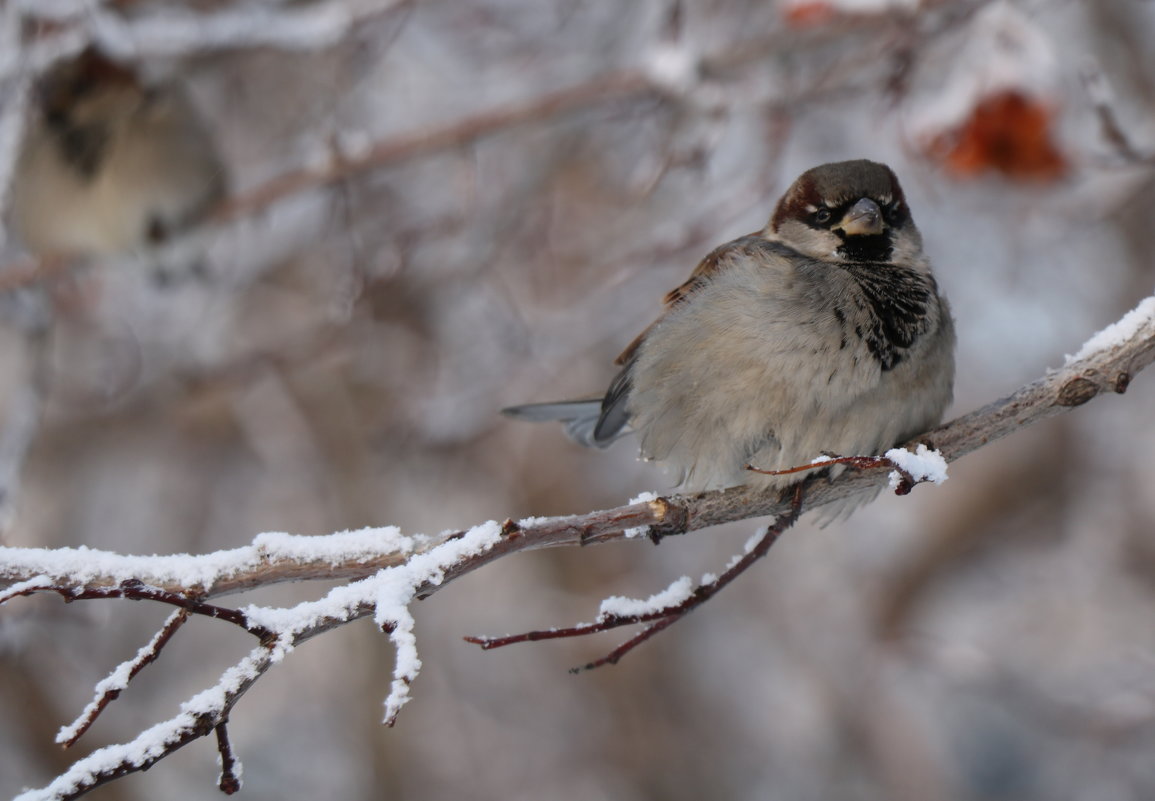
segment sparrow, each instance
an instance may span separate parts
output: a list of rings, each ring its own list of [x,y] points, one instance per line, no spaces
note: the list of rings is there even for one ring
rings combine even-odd
[[[865,159],[824,164],[804,172],[786,191],[763,230],[726,243],[706,255],[686,281],[664,297],[664,312],[615,360],[621,369],[602,398],[520,405],[502,411],[523,421],[563,421],[571,438],[584,445],[604,448],[629,431],[638,434],[642,458],[667,465],[685,490],[718,489],[742,484],[778,489],[798,482],[813,470],[777,477],[746,469],[779,470],[806,465],[825,455],[878,455],[938,424],[953,394],[955,332],[948,302],[939,290],[898,179],[888,166]]]
[[[203,220],[225,193],[225,170],[214,143],[184,90],[175,82],[147,82],[135,71],[90,48],[75,57],[52,66],[34,88],[30,119],[13,175],[9,224],[27,249],[37,256],[76,257],[119,256],[148,250]]]

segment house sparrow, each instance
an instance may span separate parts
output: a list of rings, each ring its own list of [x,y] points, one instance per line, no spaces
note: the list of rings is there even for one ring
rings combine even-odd
[[[745,484],[777,488],[798,482],[806,473],[772,477],[746,470],[747,465],[772,471],[808,464],[822,455],[876,455],[938,424],[952,397],[955,334],[949,307],[938,288],[896,176],[889,167],[865,159],[820,165],[802,174],[780,200],[763,230],[722,245],[705,257],[686,282],[665,296],[665,312],[617,358],[622,369],[601,399],[524,405],[503,410],[510,417],[532,421],[563,420],[571,437],[583,445],[605,447],[630,430],[638,433],[643,457],[672,467],[686,490],[709,489]]]
[[[171,83],[146,84],[134,71],[91,49],[50,69],[35,88],[32,115],[13,177],[9,222],[27,249],[36,255],[61,257],[126,255],[144,250],[199,222],[225,193],[225,171],[218,154],[194,107],[178,85]]]

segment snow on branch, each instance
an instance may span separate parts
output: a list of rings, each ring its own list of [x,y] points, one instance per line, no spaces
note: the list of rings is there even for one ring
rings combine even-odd
[[[685,578],[649,600],[630,604],[618,599],[604,605],[596,623],[573,628],[577,634],[633,623],[646,624],[641,633],[589,667],[611,662],[706,601],[767,551],[799,514],[878,488],[896,467],[902,476],[899,492],[922,480],[940,481],[943,468],[925,447],[911,455],[862,461],[833,480],[810,481],[799,489],[767,494],[741,487],[695,495],[639,498],[627,506],[580,515],[488,523],[437,538],[403,536],[394,528],[367,529],[317,538],[263,533],[250,546],[199,556],[130,556],[86,549],[0,549],[0,604],[33,593],[52,592],[73,600],[124,597],[170,604],[179,608],[152,640],[97,686],[94,701],[60,735],[61,742],[73,743],[139,671],[156,658],[188,614],[202,614],[240,626],[259,640],[249,654],[225,671],[214,685],[184,702],[176,715],[139,734],[132,742],[102,748],[80,760],[48,786],[22,794],[19,801],[75,798],[102,784],[147,767],[194,740],[215,734],[223,769],[218,783],[224,792],[239,790],[241,770],[227,738],[226,723],[238,700],[262,675],[308,639],[368,615],[390,636],[397,653],[392,684],[385,702],[385,723],[393,724],[421,668],[410,605],[452,580],[510,553],[539,548],[582,545],[634,538],[640,528],[654,541],[732,521],[772,515],[775,519],[719,577],[706,576],[697,587]],[[1134,375],[1155,361],[1155,295],[1117,322],[1094,336],[1063,365],[1012,394],[917,438],[924,446],[928,440],[947,463],[1012,432],[1087,403],[1102,393],[1124,393]],[[349,579],[317,600],[285,608],[251,606],[231,608],[206,603],[205,599],[282,581]]]
[[[202,555],[128,556],[84,547],[49,549],[0,548],[0,583],[31,581],[31,587],[13,586],[0,591],[0,603],[29,589],[81,592],[122,587],[129,581],[159,591],[178,593],[202,599],[282,582],[316,578],[364,578],[385,567],[399,564],[428,542],[428,538],[404,536],[394,527],[364,529],[318,537],[271,533],[259,534],[249,546]]]
[[[120,10],[98,3],[63,0],[47,3],[42,0],[24,0],[14,4],[17,12],[29,21],[48,22],[74,35],[73,25],[86,35],[63,36],[59,32],[40,47],[46,54],[32,52],[29,57],[35,64],[75,47],[78,51],[87,43],[97,43],[107,52],[122,57],[199,55],[212,50],[259,47],[271,47],[292,51],[305,51],[334,46],[362,24],[409,5],[408,0],[377,0],[359,9],[351,9],[347,0],[333,0],[296,7],[274,4],[234,4],[210,11],[185,10],[172,6],[127,16]],[[0,71],[0,77],[7,77],[7,72],[19,68],[16,64],[4,64]],[[64,46],[53,38],[65,38]]]
[[[376,623],[388,633],[397,650],[393,684],[385,703],[385,723],[390,726],[409,697],[409,687],[421,668],[413,632],[414,620],[408,609],[419,588],[435,586],[443,581],[448,568],[485,552],[501,537],[500,527],[490,522],[448,538],[423,553],[413,555],[406,563],[382,569],[369,578],[333,589],[320,599],[285,608],[249,607],[234,611],[243,617],[245,627],[260,637],[260,643],[244,658],[224,672],[216,684],[182,703],[179,714],[145,731],[129,743],[105,747],[80,760],[48,786],[20,794],[18,801],[75,798],[98,786],[151,765],[190,742],[216,732],[222,763],[221,789],[231,793],[240,787],[240,767],[229,746],[224,726],[235,703],[270,668],[284,659],[296,646],[325,631],[372,614]],[[98,687],[99,699],[87,708],[78,721],[62,731],[57,740],[73,742],[102,710],[104,693],[124,685],[146,662],[154,660],[176,626],[171,617],[160,634],[132,660],[123,664]],[[62,591],[62,587],[27,581],[0,599],[42,590]],[[125,588],[125,597],[132,597],[130,588]]]

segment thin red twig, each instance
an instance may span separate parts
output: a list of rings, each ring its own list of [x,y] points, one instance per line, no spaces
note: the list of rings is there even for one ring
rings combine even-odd
[[[264,627],[249,623],[247,616],[239,610],[207,603],[195,597],[178,593],[147,585],[132,578],[112,587],[95,587],[80,589],[55,585],[32,586],[17,590],[0,599],[0,603],[14,597],[25,596],[43,592],[55,592],[67,601],[123,598],[131,600],[148,600],[175,606],[190,613],[226,621],[243,629],[263,641],[271,638],[275,635]]]
[[[221,762],[221,773],[218,784],[219,790],[228,795],[234,794],[241,789],[241,780],[236,770],[237,762],[230,743],[227,730],[227,719],[220,722],[215,728],[216,739]]]
[[[801,494],[804,484],[799,484],[791,512],[768,526],[755,545],[719,576],[694,588],[689,596],[680,602],[635,615],[602,614],[596,622],[566,628],[530,631],[520,634],[492,638],[472,636],[465,637],[466,641],[479,645],[486,650],[529,641],[583,636],[637,623],[651,623],[640,632],[601,658],[570,670],[576,672],[593,669],[608,664],[616,664],[624,655],[708,601],[766,554],[781,534],[796,522],[801,512]]]
[[[881,456],[832,456],[831,458],[814,462],[809,464],[776,470],[767,470],[758,468],[748,464],[745,469],[749,471],[761,474],[775,476],[788,475],[815,469],[819,469],[837,465],[847,465],[861,470],[876,469],[888,469],[898,471],[902,479],[895,489],[895,495],[907,495],[916,484],[921,482],[917,480],[906,470],[887,457]]]

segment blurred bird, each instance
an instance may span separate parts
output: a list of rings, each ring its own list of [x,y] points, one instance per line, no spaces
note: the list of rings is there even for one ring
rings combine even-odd
[[[949,307],[938,288],[898,181],[891,168],[865,159],[820,165],[802,174],[780,200],[763,230],[727,243],[707,255],[686,282],[665,296],[666,311],[616,359],[622,368],[603,398],[525,405],[504,409],[506,415],[527,421],[565,421],[569,435],[584,446],[605,447],[628,431],[638,432],[642,456],[670,467],[686,490],[720,488],[742,484],[779,488],[799,481],[806,473],[772,477],[746,470],[747,465],[774,471],[807,464],[823,455],[876,455],[938,424],[953,395],[955,333]]]
[[[219,156],[193,105],[179,86],[172,82],[148,83],[128,67],[115,63],[92,48],[50,69],[35,89],[32,115],[13,177],[9,223],[27,249],[35,255],[60,257],[125,255],[148,250],[202,220],[225,193],[225,171]]]

